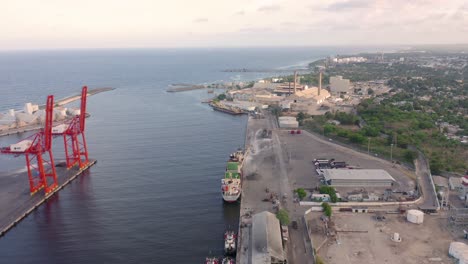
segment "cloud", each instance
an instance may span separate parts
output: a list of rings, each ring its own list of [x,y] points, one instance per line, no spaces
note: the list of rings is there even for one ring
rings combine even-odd
[[[348,0],[346,1],[336,2],[332,4],[325,8],[325,10],[330,11],[348,11],[354,9],[362,8],[366,8],[370,6],[371,2],[367,0]]]
[[[241,16],[245,15],[245,11],[244,10],[240,10],[242,11],[239,11],[233,14],[236,15]]]
[[[241,28],[239,31],[239,33],[257,33],[255,34],[262,33],[270,33],[274,31],[274,29],[270,27],[244,27],[246,28]]]
[[[268,5],[266,6],[262,6],[257,9],[258,12],[270,12],[277,11],[281,10],[281,6],[279,5]]]
[[[196,19],[192,22],[197,23],[201,23],[208,22],[208,19],[206,18],[200,18]]]

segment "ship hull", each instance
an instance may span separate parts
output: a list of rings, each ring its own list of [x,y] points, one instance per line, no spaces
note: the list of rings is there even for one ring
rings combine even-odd
[[[241,115],[245,114],[244,112],[240,111],[235,111],[228,109],[216,106],[217,105],[212,105],[210,106],[214,109],[213,110],[222,112],[227,113],[233,115]]]
[[[241,195],[240,193],[236,195],[225,195],[223,194],[222,196],[224,201],[228,203],[232,203],[237,202]]]

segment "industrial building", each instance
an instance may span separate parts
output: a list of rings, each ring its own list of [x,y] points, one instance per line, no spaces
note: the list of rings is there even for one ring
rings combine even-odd
[[[395,180],[389,173],[384,170],[378,169],[323,169],[323,175],[327,184],[337,187],[384,187],[388,188],[394,186]]]
[[[330,78],[330,90],[331,94],[335,95],[339,95],[348,93],[350,89],[350,80],[348,79],[343,79],[343,77],[341,76],[333,76],[331,77]]]
[[[252,254],[250,263],[287,263],[283,249],[280,225],[279,221],[274,214],[267,211],[264,211],[260,213],[254,214],[252,218]]]

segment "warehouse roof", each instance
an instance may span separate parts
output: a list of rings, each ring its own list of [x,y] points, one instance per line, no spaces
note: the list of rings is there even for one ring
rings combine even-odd
[[[324,169],[323,172],[326,181],[333,180],[387,180],[396,181],[389,173],[384,170],[378,169]]]
[[[266,211],[253,215],[252,224],[252,241],[253,245],[252,252],[252,263],[271,263],[272,259],[281,261],[285,260],[282,244],[281,233],[280,228],[280,224],[278,220],[275,215],[267,211]]]

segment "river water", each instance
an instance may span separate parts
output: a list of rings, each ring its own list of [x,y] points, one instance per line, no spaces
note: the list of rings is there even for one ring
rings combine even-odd
[[[243,146],[246,117],[237,117],[213,111],[200,101],[211,96],[204,90],[167,94],[165,90],[170,83],[210,83],[216,81],[253,80],[270,74],[266,73],[226,73],[221,70],[229,68],[280,68],[305,64],[318,58],[339,53],[356,52],[361,48],[287,48],[281,49],[203,49],[47,51],[0,52],[0,112],[11,108],[20,109],[25,102],[44,103],[47,94],[54,94],[57,99],[80,92],[81,86],[98,87],[113,87],[117,89],[88,98],[87,140],[91,157],[99,161],[88,173],[80,177],[0,239],[0,263],[202,263],[206,255],[222,255],[224,230],[229,227],[237,228],[239,205],[224,205],[220,193],[220,183],[229,153]],[[0,156],[0,174],[24,169],[24,159],[20,157]],[[0,146],[13,143],[25,135],[0,137]],[[54,141],[54,153],[57,159],[63,159],[60,138]]]

